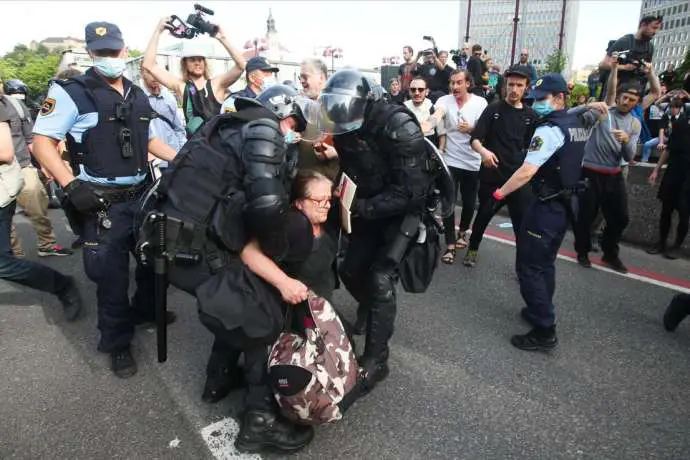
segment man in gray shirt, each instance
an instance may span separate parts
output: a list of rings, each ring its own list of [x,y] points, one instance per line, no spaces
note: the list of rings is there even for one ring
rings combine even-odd
[[[646,67],[651,87],[650,94],[642,100],[642,89],[634,82],[624,84],[617,90],[619,94],[616,98],[617,72],[617,63],[614,59],[607,87],[607,105],[611,106],[607,115],[599,119],[585,147],[585,153],[583,161],[582,178],[588,181],[588,189],[580,196],[578,218],[575,227],[575,247],[578,263],[584,267],[592,267],[588,255],[592,248],[590,230],[600,208],[607,224],[602,235],[601,248],[603,252],[602,262],[610,268],[622,273],[627,273],[627,269],[619,257],[619,242],[629,221],[626,186],[622,165],[634,159],[641,128],[640,122],[631,113],[638,103],[648,106],[660,91],[658,80],[651,66]],[[589,117],[594,116],[591,111],[582,116]]]

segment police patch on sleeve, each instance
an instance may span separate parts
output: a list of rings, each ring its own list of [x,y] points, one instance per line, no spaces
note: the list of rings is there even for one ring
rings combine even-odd
[[[538,151],[542,148],[543,144],[543,139],[539,136],[534,136],[532,139],[530,144],[528,148],[528,152]]]
[[[48,115],[54,111],[55,106],[56,102],[55,99],[51,98],[47,98],[44,102],[40,110],[40,114],[46,116],[44,115]]]

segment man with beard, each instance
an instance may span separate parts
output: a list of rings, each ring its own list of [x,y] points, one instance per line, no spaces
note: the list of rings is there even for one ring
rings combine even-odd
[[[531,196],[529,189],[523,186],[507,197],[505,201],[494,203],[490,195],[507,180],[523,163],[526,150],[534,130],[537,118],[533,110],[522,103],[522,99],[529,82],[529,75],[518,69],[506,71],[506,99],[491,103],[482,113],[472,134],[471,146],[482,156],[482,164],[479,175],[479,209],[473,224],[467,252],[463,260],[464,266],[473,267],[477,261],[479,247],[484,233],[491,219],[503,204],[507,204],[514,232],[517,238],[525,209]]]
[[[431,177],[426,168],[428,158],[427,143],[414,116],[402,106],[387,103],[383,100],[375,98],[371,83],[358,70],[344,69],[331,76],[319,99],[325,116],[325,129],[332,133],[342,169],[357,185],[356,194],[350,210],[352,214],[350,241],[340,269],[342,281],[360,305],[359,315],[364,311],[368,316],[365,347],[361,362],[364,372],[362,383],[365,392],[370,390],[388,375],[389,341],[393,333],[396,310],[395,284],[398,278],[399,265],[410,243],[414,244],[418,226],[427,215],[426,207],[431,187]]]
[[[652,104],[660,92],[658,79],[651,68],[645,67],[645,75],[649,76],[651,89],[649,95],[642,100],[642,90],[634,80],[617,87],[618,63],[614,59],[607,87],[606,105],[610,106],[607,117],[600,119],[586,145],[582,168],[582,178],[588,180],[589,185],[586,191],[580,196],[579,215],[575,228],[575,247],[579,264],[587,268],[592,267],[588,255],[592,248],[591,239],[591,228],[600,208],[606,222],[601,240],[602,262],[610,268],[622,273],[627,273],[627,269],[619,258],[619,242],[629,221],[626,184],[620,161],[631,161],[635,156],[641,129],[640,121],[632,115],[632,109],[641,102],[645,109]]]
[[[203,123],[220,112],[221,105],[228,95],[229,87],[239,79],[245,67],[245,61],[241,53],[229,43],[222,28],[218,26],[214,37],[221,43],[231,56],[236,65],[228,71],[220,75],[210,78],[208,64],[202,50],[190,52],[191,48],[184,52],[181,62],[182,78],[176,76],[156,64],[156,56],[160,35],[166,30],[170,30],[170,17],[164,17],[159,22],[150,40],[144,55],[142,67],[149,72],[166,87],[175,93],[182,102],[188,136],[196,132]]]
[[[600,64],[599,68],[607,73],[611,70],[611,65],[613,61],[613,53],[617,53],[620,58],[622,54],[625,54],[625,63],[618,65],[618,86],[631,82],[637,82],[643,89],[646,85],[647,79],[642,69],[642,62],[651,63],[654,52],[654,47],[652,40],[661,27],[663,18],[660,16],[645,16],[640,20],[636,34],[627,34],[617,40],[608,47],[606,56]]]

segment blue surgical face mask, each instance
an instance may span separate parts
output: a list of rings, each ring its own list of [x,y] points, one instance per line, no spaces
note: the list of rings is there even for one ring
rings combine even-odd
[[[126,68],[125,60],[123,58],[101,57],[97,56],[93,58],[94,60],[94,65],[93,65],[100,74],[107,78],[116,79],[122,76]]]
[[[269,88],[278,84],[278,83],[277,79],[275,75],[271,75],[273,76],[266,77],[263,79],[261,89],[263,91]]]
[[[299,139],[295,132],[296,131],[290,130],[285,134],[284,139],[285,144],[289,146],[298,142],[299,142]]]
[[[548,100],[544,100],[540,101],[535,101],[532,106],[532,108],[538,116],[542,117],[546,116],[554,111],[554,108]]]

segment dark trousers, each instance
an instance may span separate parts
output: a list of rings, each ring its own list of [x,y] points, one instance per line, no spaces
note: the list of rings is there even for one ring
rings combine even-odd
[[[398,265],[387,258],[388,251],[399,232],[401,219],[387,219],[380,222],[364,221],[360,220],[353,223],[353,232],[349,237],[348,247],[343,261],[340,266],[340,275],[344,285],[359,304],[359,308],[368,315],[365,355],[380,356],[388,352],[387,344],[393,334],[396,311],[396,298],[395,285],[398,279]]]
[[[231,365],[236,365],[240,355],[244,353],[244,364],[243,373],[247,388],[244,401],[245,409],[268,410],[277,411],[277,407],[267,378],[268,350],[267,346],[260,346],[240,349],[226,342],[220,337],[216,336],[212,348],[207,367],[207,374],[211,375],[216,372],[218,366]],[[196,296],[196,289],[213,275],[209,269],[206,260],[202,259],[197,265],[174,265],[170,267],[169,280],[171,284],[193,296]]]
[[[673,211],[677,209],[678,215],[678,223],[675,238],[674,247],[680,247],[688,233],[690,216],[690,207],[686,204],[680,205],[671,201],[663,201],[662,204],[659,227],[660,233],[660,244],[665,246],[670,232]]]
[[[624,178],[622,173],[614,174],[604,174],[585,169],[582,169],[582,179],[589,179],[589,186],[579,197],[579,208],[577,222],[574,228],[575,232],[575,250],[580,257],[586,255],[592,250],[591,233],[592,225],[600,208],[606,222],[601,241],[601,248],[604,256],[612,258],[618,257],[619,251],[619,244],[624,230],[627,226],[629,221],[627,198],[627,192]]]
[[[463,232],[469,229],[472,222],[477,196],[479,171],[471,171],[453,167],[449,167],[454,183],[456,196],[459,189],[461,194],[462,204],[462,210],[459,231]],[[449,216],[443,219],[443,223],[445,231],[445,240],[447,245],[454,244],[456,239],[455,224],[455,211]]]
[[[505,205],[507,205],[516,240],[518,239],[524,213],[532,197],[532,193],[528,186],[524,186],[510,194],[502,201],[495,205],[492,199],[492,193],[502,185],[498,184],[480,182],[479,189],[479,208],[472,226],[472,231],[469,244],[469,250],[478,250],[485,231],[494,215]]]
[[[134,216],[138,209],[138,199],[129,201],[111,204],[108,210],[108,217],[111,222],[111,228],[107,229],[100,225],[98,217],[91,215],[85,217],[80,233],[84,240],[83,255],[85,273],[96,285],[98,320],[98,328],[101,333],[98,349],[103,352],[111,352],[128,347],[133,337],[136,319],[152,320],[155,316],[154,307],[154,279],[153,270],[137,264],[135,272],[136,292],[130,304],[128,294],[130,275],[130,253],[133,253],[137,236],[134,227]]]
[[[553,200],[544,202],[535,199],[528,208],[524,217],[517,249],[517,272],[520,284],[520,292],[527,306],[528,314],[535,325],[546,328],[555,325],[555,311],[552,299],[555,291],[555,262],[568,226],[568,215],[564,204]]]
[[[16,258],[13,254],[10,241],[10,230],[17,202],[13,202],[4,208],[0,208],[0,278],[7,280],[45,292],[58,295],[69,286],[69,278],[53,269],[42,264],[29,260]]]

